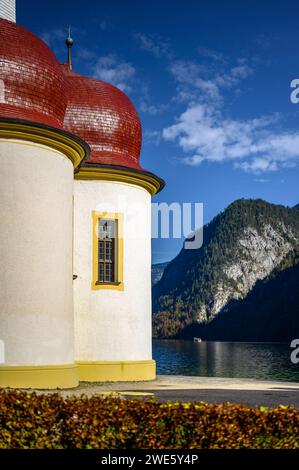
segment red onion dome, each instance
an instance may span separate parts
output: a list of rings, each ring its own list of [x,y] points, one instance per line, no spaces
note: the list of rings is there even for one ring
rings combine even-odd
[[[66,80],[59,64],[54,55],[45,43],[33,34],[15,23],[0,18],[0,118],[15,118],[56,127],[62,127],[67,101],[67,93]]]
[[[122,166],[130,168],[141,169],[139,163],[142,135],[140,119],[133,105],[127,96],[113,85],[94,79],[82,76],[71,71],[65,63],[63,69],[68,79],[69,93],[69,99],[64,121],[64,128],[85,140],[91,148],[91,153],[86,163]]]

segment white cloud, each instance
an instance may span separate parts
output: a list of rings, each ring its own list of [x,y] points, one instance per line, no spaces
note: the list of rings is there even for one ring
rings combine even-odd
[[[264,178],[257,178],[253,181],[260,183],[265,184],[263,183],[267,183],[271,180]]]
[[[77,59],[79,60],[88,62],[89,61],[94,61],[96,58],[96,54],[90,49],[89,49],[82,47],[78,47],[80,48],[75,48],[74,52]]]
[[[149,100],[141,99],[140,104],[139,106],[141,111],[146,114],[148,114],[154,116],[163,113],[166,109],[167,111],[168,105],[166,104],[162,104],[156,105],[149,102]]]
[[[52,30],[47,31],[42,34],[41,33],[41,38],[48,46],[53,48],[53,46],[61,43],[62,46],[65,47],[65,41],[67,37],[68,33],[67,29],[57,28]]]
[[[180,86],[185,86],[188,90],[191,95],[198,90],[206,94],[206,96],[212,99],[219,96],[219,90],[217,84],[213,83],[211,80],[207,79],[204,80],[203,77],[206,71],[204,67],[195,62],[182,60],[176,60],[170,64],[169,71],[173,76]]]
[[[145,130],[143,133],[143,137],[144,143],[154,144],[155,145],[159,145],[162,136],[160,131],[156,130]]]
[[[231,75],[236,78],[239,79],[244,79],[253,74],[253,69],[247,65],[245,64],[241,65],[239,65],[231,69]]]
[[[299,164],[299,133],[293,132],[283,132],[279,127],[280,114],[276,114],[244,120],[228,118],[223,111],[224,105],[224,90],[229,90],[233,92],[240,86],[240,82],[251,76],[254,71],[245,58],[237,60],[236,65],[228,67],[227,62],[219,58],[211,51],[204,51],[205,56],[213,58],[217,64],[212,66],[191,61],[177,60],[172,62],[169,69],[177,84],[177,93],[176,100],[185,103],[186,108],[171,125],[163,129],[162,133],[164,140],[175,142],[184,155],[179,158],[181,162],[194,167],[200,165],[205,161],[216,162],[231,162],[234,168],[259,175],[263,173],[276,171],[282,168],[290,168]]]
[[[139,97],[139,107],[140,111],[146,114],[153,116],[159,115],[167,110],[169,106],[169,103],[163,103],[159,104],[155,102],[150,93],[149,86],[147,82],[143,82],[139,81],[138,83]]]
[[[202,63],[200,64],[194,61],[176,60],[171,63],[169,70],[177,82],[177,100],[181,101],[190,102],[203,101],[208,102],[212,101],[214,106],[221,105],[223,101],[222,92],[223,89],[230,89],[238,85],[240,81],[253,74],[253,69],[245,63],[240,64],[227,70],[223,70],[223,66],[219,68],[212,67]]]
[[[248,77],[253,74],[253,69],[247,65],[245,64],[243,65],[239,65],[230,69],[228,72],[221,75],[215,77],[215,82],[218,87],[231,88],[232,88],[239,84],[240,81]]]
[[[274,128],[279,119],[278,114],[268,117],[263,117],[245,121],[224,119],[222,113],[211,106],[202,103],[194,105],[190,105],[186,111],[182,113],[175,123],[163,130],[163,138],[168,141],[176,142],[186,155],[181,159],[186,165],[197,166],[206,161],[220,162],[231,161],[235,167],[247,172],[258,174],[275,171],[280,168],[293,167],[299,163],[299,133],[280,132]]]
[[[202,46],[199,46],[197,49],[198,53],[202,56],[206,58],[211,59],[217,62],[221,62],[223,63],[226,61],[223,55],[224,54],[222,54],[218,52],[207,48]]]
[[[136,71],[132,64],[128,62],[122,61],[116,54],[111,54],[104,56],[100,57],[93,68],[93,77],[113,84],[123,91],[130,92],[134,78],[135,78]]]
[[[143,33],[137,33],[133,36],[138,43],[140,48],[150,53],[156,57],[159,58],[163,57],[170,58],[174,56],[168,43],[159,36],[155,35],[147,35]]]
[[[263,157],[257,157],[248,162],[235,163],[235,167],[243,170],[247,172],[250,172],[258,174],[263,173],[261,172],[277,171],[278,167],[277,162],[272,160],[268,157],[267,156]]]

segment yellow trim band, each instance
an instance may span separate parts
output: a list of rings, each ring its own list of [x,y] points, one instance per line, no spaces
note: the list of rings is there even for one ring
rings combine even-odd
[[[0,121],[0,138],[7,139],[15,139],[27,141],[47,146],[64,154],[72,162],[75,169],[79,166],[82,161],[86,156],[86,149],[80,143],[78,140],[67,134],[47,128],[13,122],[8,122]]]
[[[128,183],[135,185],[140,186],[145,189],[153,196],[161,189],[161,185],[158,180],[153,175],[145,173],[135,173],[129,170],[121,169],[117,168],[93,167],[87,167],[83,166],[75,175],[75,179],[80,180],[97,180],[116,181]]]
[[[154,380],[156,377],[156,364],[154,360],[140,360],[138,361],[112,361],[90,362],[86,362],[80,361],[76,362],[79,368],[79,381],[96,382],[107,382],[130,381],[145,381]]]
[[[99,290],[103,289],[124,291],[123,272],[123,214],[119,213],[114,213],[100,212],[92,211],[92,231],[93,235],[92,244],[92,290]],[[98,281],[98,221],[103,218],[114,220],[118,221],[117,253],[117,270],[118,284],[99,284]]]
[[[61,389],[78,387],[79,381],[79,372],[77,364],[68,364],[66,365],[55,365],[9,366],[0,366],[0,388],[8,388],[57,389],[55,388]]]

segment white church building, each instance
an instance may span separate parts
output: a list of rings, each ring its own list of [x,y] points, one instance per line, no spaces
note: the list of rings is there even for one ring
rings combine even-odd
[[[0,387],[49,389],[76,387],[80,381],[126,381],[149,380],[155,378],[155,363],[152,358],[151,331],[151,197],[163,188],[164,182],[158,177],[140,166],[141,124],[134,106],[124,93],[110,84],[80,75],[72,70],[71,56],[72,38],[67,38],[68,62],[61,65],[44,42],[15,22],[15,0],[0,0],[0,340],[1,346]]]

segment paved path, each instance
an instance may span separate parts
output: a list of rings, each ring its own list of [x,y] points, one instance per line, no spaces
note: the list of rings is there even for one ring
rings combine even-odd
[[[153,395],[160,402],[175,401],[196,402],[203,401],[209,403],[224,403],[228,402],[233,403],[241,403],[253,406],[262,406],[274,407],[280,405],[291,405],[299,409],[299,391],[286,391],[244,390],[230,390],[232,389],[220,390],[212,389],[208,390],[198,389],[189,389],[187,390],[163,390],[153,391]],[[124,397],[128,398],[133,396],[124,394]],[[144,396],[136,395],[136,398],[143,398]]]
[[[60,395],[67,396],[71,395],[80,396],[82,393],[88,396],[97,395],[105,395],[113,393],[129,398],[145,398],[154,396],[160,401],[204,401],[212,403],[235,402],[244,403],[254,405],[275,406],[279,404],[289,405],[293,405],[299,408],[299,383],[278,381],[263,381],[252,379],[239,379],[225,378],[160,375],[154,381],[142,382],[90,383],[82,382],[76,389],[72,389],[59,391]],[[54,393],[45,390],[44,393]]]

